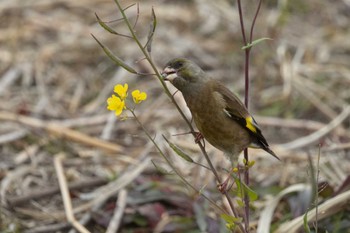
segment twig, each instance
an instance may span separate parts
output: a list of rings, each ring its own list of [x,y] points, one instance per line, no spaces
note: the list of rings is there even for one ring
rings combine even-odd
[[[318,233],[318,207],[319,205],[318,200],[319,196],[318,185],[319,181],[320,167],[320,160],[321,148],[321,144],[319,144],[319,148],[317,160],[317,167],[316,182],[315,187],[316,185],[315,196],[315,228],[315,232]]]
[[[138,177],[150,163],[151,158],[147,157],[137,165],[135,166],[130,167],[130,170],[129,170],[122,175],[116,180],[110,183],[104,187],[99,188],[96,193],[97,194],[94,200],[90,201],[93,203],[93,210],[100,208],[100,206],[106,202],[110,197],[116,195],[120,190],[124,188]]]
[[[17,140],[27,135],[28,131],[23,129],[18,129],[9,133],[0,135],[0,144],[11,143],[9,142]]]
[[[245,32],[245,30],[243,16],[241,4],[241,1],[239,0],[237,0],[239,15],[241,30],[243,40],[243,44],[246,45],[247,43]]]
[[[62,232],[72,227],[71,226],[69,223],[64,222],[62,223],[55,224],[49,225],[41,226],[33,228],[29,230],[25,230],[24,233],[39,233],[56,232]]]
[[[179,170],[173,165],[169,159],[163,152],[152,136],[144,126],[139,120],[137,116],[135,114],[131,109],[129,109],[133,116],[136,121],[143,130],[148,138],[153,143],[157,150],[167,162],[169,165],[173,170],[181,179],[184,183],[190,187],[198,193],[201,193],[201,195],[217,208],[221,210],[221,211],[225,213],[226,212],[213,201],[205,195],[202,193],[190,183],[186,180]]]
[[[245,49],[245,100],[244,98],[245,105],[248,109],[249,95],[249,54],[250,48]],[[240,0],[237,0],[239,15],[241,30],[243,42],[244,45],[247,45],[247,41],[245,31],[243,16],[241,2]],[[249,197],[246,196],[248,195],[244,195],[245,211],[245,215],[244,219],[245,227],[244,232],[248,232],[249,224]],[[244,173],[244,181],[248,186],[249,184],[249,172],[247,168]],[[248,161],[248,149],[244,149],[244,157],[247,165]]]
[[[7,172],[6,176],[1,180],[0,192],[1,204],[6,205],[7,190],[10,189],[12,182],[16,181],[17,180],[23,180],[25,175],[34,171],[35,170],[33,166],[26,165],[22,165],[12,171]]]
[[[249,88],[250,82],[249,75],[249,71],[250,55],[251,47],[247,47],[244,51],[245,51],[245,64],[244,68],[245,78],[245,97],[244,102],[247,109],[249,109]],[[237,0],[241,30],[244,47],[248,45],[248,43],[245,32],[245,28],[244,24],[243,17],[241,2],[240,0]],[[245,231],[249,233],[249,197],[248,195],[244,195],[245,211]],[[259,13],[262,1],[263,0],[259,0],[258,6],[257,8],[250,28],[249,43],[250,44],[252,43],[254,28],[257,17]],[[244,181],[246,185],[249,185],[249,169],[245,169],[244,172]],[[247,166],[249,161],[248,150],[249,149],[245,149],[244,151],[245,165]]]
[[[72,204],[71,199],[69,193],[68,187],[64,173],[62,163],[62,161],[65,155],[62,153],[58,153],[60,154],[55,155],[54,161],[54,165],[57,175],[62,197],[67,219],[74,227],[76,229],[80,232],[83,233],[89,233],[89,231],[75,219],[73,212]]]
[[[31,127],[46,130],[47,132],[57,136],[92,146],[92,147],[99,148],[106,150],[110,152],[122,152],[123,148],[120,146],[113,143],[96,138],[87,135],[78,131],[68,128],[62,126],[57,124],[31,117],[20,115],[15,114],[8,112],[0,112],[0,120],[4,120],[16,122]]]
[[[99,209],[105,204],[107,200],[116,195],[124,188],[137,178],[144,170],[149,164],[151,159],[150,158],[146,158],[136,165],[133,165],[126,171],[116,180],[111,182],[105,186],[100,188],[94,192],[94,198],[85,205],[75,209],[74,212],[79,212],[82,210],[90,209],[92,213]],[[91,218],[91,212],[87,212],[79,221],[81,223],[87,223]],[[76,231],[70,231],[71,233]]]
[[[326,201],[320,205],[319,205],[318,209],[319,215],[319,220],[325,219],[329,216],[331,216],[336,213],[347,208],[348,204],[350,201],[350,190],[347,191]],[[284,232],[293,233],[298,232],[298,231],[303,224],[303,220],[304,216],[300,216],[300,217],[293,219],[292,221],[286,222],[280,225],[276,231],[273,232],[277,233],[286,233]],[[314,220],[316,216],[316,208],[310,210],[307,217],[308,221],[309,222]]]
[[[22,70],[17,67],[16,68],[12,68],[8,70],[4,75],[3,73],[0,83],[0,95],[2,95],[2,92],[6,90],[8,90],[9,86],[13,84],[17,79],[21,77]]]
[[[60,187],[51,187],[49,188],[40,188],[36,190],[32,191],[28,191],[29,193],[25,195],[21,196],[13,197],[9,197],[8,196],[7,201],[11,207],[14,207],[19,206],[26,203],[31,200],[34,200],[42,198],[53,195],[59,192],[60,191]],[[108,182],[108,179],[104,178],[95,178],[93,179],[84,181],[80,181],[72,183],[68,185],[69,190],[75,190],[84,188],[88,187],[92,187],[104,184]]]
[[[325,148],[324,151],[331,152],[331,151],[342,150],[346,150],[350,148],[350,143],[342,143],[344,144],[339,144],[332,146],[328,147],[330,148]]]
[[[253,36],[254,28],[257,17],[259,15],[260,7],[261,9],[262,0],[259,0],[258,6],[255,13],[254,18],[252,22],[250,33],[250,37],[249,42],[251,44],[253,40]]]
[[[109,225],[106,231],[106,233],[114,233],[118,232],[118,231],[120,224],[126,204],[127,191],[125,189],[121,189],[123,190],[120,190],[117,201],[116,200],[116,205],[113,216],[110,221]]]
[[[304,119],[285,119],[276,117],[256,116],[255,115],[255,119],[259,122],[260,125],[272,126],[279,127],[283,126],[283,128],[288,127],[286,128],[304,129],[314,131],[314,130],[318,130],[326,125],[328,125],[321,122],[312,120]],[[342,131],[338,133],[341,136],[345,136],[350,137],[350,133],[346,131],[342,130]]]
[[[282,198],[290,193],[301,192],[311,188],[309,184],[305,184],[301,183],[302,184],[295,184],[288,187],[283,190],[276,195],[270,200],[266,203],[264,209],[261,211],[259,220],[258,224],[257,233],[267,233],[271,232],[271,224],[273,217],[274,212]],[[279,233],[292,233],[289,231],[282,231]]]
[[[350,114],[350,106],[347,106],[342,112],[327,125],[319,130],[307,136],[300,138],[288,143],[278,145],[287,150],[289,150],[304,147],[315,142],[323,137],[333,130],[338,126],[345,120],[347,119]]]
[[[321,101],[319,96],[309,89],[308,90],[305,86],[305,84],[301,79],[300,81],[297,77],[297,75],[293,82],[294,86],[296,86],[296,90],[300,92],[303,96],[305,96],[308,101],[309,101],[326,116],[330,119],[332,119],[337,116],[336,111],[335,111],[323,101],[322,100]]]

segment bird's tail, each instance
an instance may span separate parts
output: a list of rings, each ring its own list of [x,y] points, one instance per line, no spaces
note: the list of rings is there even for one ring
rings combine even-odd
[[[266,145],[263,143],[259,141],[254,143],[253,143],[248,147],[262,149],[273,156],[274,157],[279,160],[281,159],[270,149],[268,145]]]
[[[277,159],[280,160],[280,158],[268,147],[263,147],[261,148],[270,154]]]

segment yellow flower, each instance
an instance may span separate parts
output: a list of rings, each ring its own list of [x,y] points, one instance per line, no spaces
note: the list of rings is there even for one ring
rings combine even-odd
[[[122,112],[124,108],[125,110],[125,104],[124,100],[120,100],[122,99],[116,96],[117,95],[112,95],[111,97],[107,99],[107,105],[108,103],[107,109],[113,111],[115,111],[116,116],[119,116]]]
[[[147,96],[148,95],[144,92],[140,92],[139,90],[134,90],[132,93],[133,101],[137,104],[138,104],[144,100],[146,100]]]
[[[114,92],[118,94],[122,101],[126,99],[127,95],[128,88],[128,84],[126,83],[125,82],[124,86],[120,84],[116,85],[114,88]]]

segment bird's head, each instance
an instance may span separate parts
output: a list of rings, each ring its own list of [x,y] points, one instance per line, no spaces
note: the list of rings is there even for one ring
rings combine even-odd
[[[183,58],[175,58],[167,63],[161,74],[165,81],[170,81],[176,88],[182,92],[191,86],[198,85],[202,84],[207,79],[206,75],[202,69],[198,65],[191,61],[187,59]]]

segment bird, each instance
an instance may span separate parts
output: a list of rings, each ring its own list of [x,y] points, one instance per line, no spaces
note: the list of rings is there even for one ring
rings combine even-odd
[[[161,74],[164,81],[168,81],[180,91],[191,113],[193,120],[201,135],[213,146],[223,152],[229,159],[232,165],[236,164],[240,153],[248,147],[262,149],[277,159],[280,160],[276,154],[271,150],[256,121],[239,98],[222,83],[206,74],[197,64],[190,60],[185,58],[176,58],[169,61],[165,66]]]

